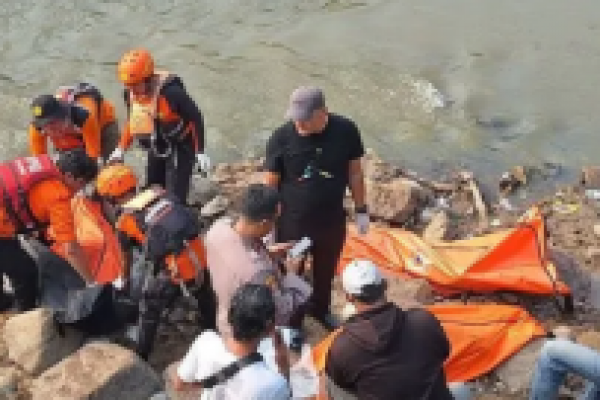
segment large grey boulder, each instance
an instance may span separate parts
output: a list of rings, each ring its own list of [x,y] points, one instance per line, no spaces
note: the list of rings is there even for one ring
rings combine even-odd
[[[59,331],[54,321],[52,312],[47,309],[40,308],[28,312],[16,315],[7,320],[3,332],[5,342],[7,346],[9,359],[34,376],[38,375],[75,351],[83,344],[83,335],[77,331],[66,329]]]
[[[161,382],[159,377],[152,368],[131,351],[114,344],[106,342],[91,342],[43,374],[33,381],[31,391],[33,400],[65,400],[70,399],[116,400],[120,399],[133,400],[146,400],[161,390]]]

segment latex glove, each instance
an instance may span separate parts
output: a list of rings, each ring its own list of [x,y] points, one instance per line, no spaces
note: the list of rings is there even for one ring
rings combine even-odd
[[[119,147],[117,147],[111,154],[108,159],[107,163],[108,165],[123,162],[124,155],[124,151]]]
[[[370,222],[370,218],[368,213],[357,213],[355,216],[355,220],[357,228],[359,234],[364,235],[368,233],[369,229]]]
[[[203,153],[200,153],[196,154],[196,171],[198,172],[202,172],[206,174],[210,169],[211,165],[211,161],[208,155],[207,155]]]
[[[126,281],[121,277],[120,276],[112,282],[113,287],[118,290],[123,290],[125,287]]]

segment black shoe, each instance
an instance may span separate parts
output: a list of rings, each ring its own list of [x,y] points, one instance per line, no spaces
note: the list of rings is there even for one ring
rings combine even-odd
[[[331,332],[335,330],[341,326],[341,323],[337,317],[330,313],[326,313],[326,314],[317,315],[313,315],[313,318],[319,322],[324,328]]]

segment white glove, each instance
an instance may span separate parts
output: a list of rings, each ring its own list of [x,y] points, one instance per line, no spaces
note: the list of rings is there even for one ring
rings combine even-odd
[[[370,218],[368,213],[357,213],[355,216],[356,223],[357,229],[359,234],[364,235],[368,233],[369,229],[370,222]]]
[[[115,279],[112,283],[113,287],[118,290],[122,290],[125,286],[125,281],[120,275],[119,277]]]
[[[117,163],[123,161],[124,153],[123,149],[119,147],[117,147],[111,154],[108,159],[107,164]]]
[[[207,173],[210,169],[211,165],[211,161],[208,155],[207,155],[203,153],[200,153],[196,154],[196,171],[198,172],[202,172]]]

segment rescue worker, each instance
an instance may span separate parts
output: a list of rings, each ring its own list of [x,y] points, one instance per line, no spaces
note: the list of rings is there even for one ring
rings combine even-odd
[[[204,152],[204,125],[201,111],[187,92],[181,79],[177,76],[166,71],[155,71],[152,55],[146,49],[135,49],[126,53],[118,64],[118,77],[125,86],[124,97],[128,112],[128,118],[118,146],[110,158],[112,162],[122,161],[125,150],[129,148],[134,140],[144,149],[148,151],[147,174],[147,186],[157,184],[165,188],[176,196],[182,203],[186,203],[195,163],[198,170],[206,172],[210,169],[210,159]]]
[[[33,155],[48,154],[47,143],[49,138],[55,149],[60,152],[77,148],[84,148],[89,156],[101,162],[105,162],[115,148],[119,139],[119,131],[113,104],[104,98],[96,87],[87,83],[79,83],[75,85],[60,87],[54,95],[44,94],[34,99],[31,105],[33,119],[29,127],[29,137],[30,153]]]
[[[197,303],[201,317],[203,329],[215,328],[216,305],[206,268],[205,254],[197,218],[193,212],[159,186],[152,186],[139,193],[136,192],[137,179],[132,169],[122,164],[107,166],[100,173],[96,181],[96,191],[98,195],[116,205],[120,212],[115,226],[122,239],[123,250],[127,252],[135,246],[142,247],[146,258],[152,268],[147,273],[142,293],[138,330],[137,353],[146,360],[150,354],[163,310],[172,304],[182,294]],[[193,291],[195,300],[190,296]]]
[[[76,240],[71,204],[72,195],[83,186],[81,180],[71,179],[70,174],[61,172],[47,155],[20,158],[0,164],[0,194],[2,198],[0,209],[0,253],[3,259],[0,263],[0,274],[7,276],[14,290],[14,299],[18,310],[25,311],[35,307],[38,299],[38,275],[36,263],[22,247],[17,237],[18,234],[29,235],[37,235],[48,243],[50,239],[41,235],[42,231],[46,228],[52,229],[52,240],[55,246],[61,247],[64,257],[86,282],[90,282],[91,278],[87,268],[85,256]],[[2,305],[6,308],[10,306],[6,294],[2,293],[3,297]]]
[[[86,190],[80,190],[71,201],[71,207],[76,228],[76,238],[86,256],[88,270],[93,278],[94,282],[99,284],[112,283],[115,287],[119,288],[126,273],[126,265],[118,239],[113,227],[114,221],[110,220],[112,209],[108,209],[107,204],[98,196]],[[95,181],[99,172],[99,168],[95,161],[88,156],[82,148],[70,151],[61,152],[56,163],[58,167],[62,172],[66,181],[71,181],[78,186],[86,185]],[[62,255],[61,249],[52,248],[56,254]]]

